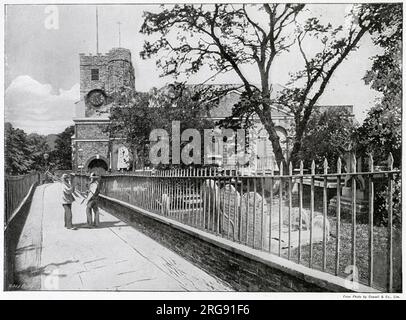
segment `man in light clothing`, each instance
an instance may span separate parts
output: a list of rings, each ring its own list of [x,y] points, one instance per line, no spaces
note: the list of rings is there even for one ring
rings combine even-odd
[[[70,178],[68,174],[63,174],[61,179],[62,183],[62,205],[64,209],[64,218],[65,228],[70,229],[75,229],[73,228],[72,219],[72,211],[71,209],[73,201],[75,201],[74,194],[76,195],[74,188],[74,186],[72,186],[70,182]]]
[[[87,198],[86,196],[87,203],[86,207],[87,223],[89,227],[98,227],[100,223],[99,219],[99,215],[98,202],[100,185],[98,180],[99,178],[93,171],[90,176],[90,180],[89,189],[87,192]],[[92,214],[92,210],[94,213],[94,221],[92,215]]]

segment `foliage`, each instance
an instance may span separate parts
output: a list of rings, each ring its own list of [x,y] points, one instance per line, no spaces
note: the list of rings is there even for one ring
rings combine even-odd
[[[401,167],[401,121],[402,99],[402,35],[403,27],[402,4],[394,3],[379,7],[380,11],[376,13],[382,18],[370,31],[374,44],[382,48],[384,52],[373,57],[373,63],[371,69],[365,74],[364,82],[382,94],[380,101],[372,107],[362,125],[358,130],[355,137],[357,153],[362,155],[373,154],[375,165],[386,165],[389,153],[393,155],[393,165],[396,169]],[[377,224],[388,224],[388,184],[380,182],[375,187],[374,219]],[[398,175],[394,180],[393,203],[394,225],[401,225],[401,180]]]
[[[47,142],[46,136],[41,135],[36,133],[32,133],[27,136],[27,143],[29,146],[30,152],[29,157],[33,162],[30,167],[30,170],[41,171],[44,167],[45,163],[44,154],[50,154],[50,148]],[[49,159],[51,160],[51,156]]]
[[[283,153],[271,114],[271,105],[284,105],[290,108],[295,117],[294,144],[291,158],[294,162],[301,148],[304,135],[315,106],[337,68],[357,46],[361,39],[380,17],[379,5],[356,6],[348,18],[350,22],[346,32],[342,26],[334,27],[330,24],[323,26],[317,18],[309,18],[304,25],[298,25],[297,17],[305,13],[304,4],[267,4],[250,6],[240,5],[214,4],[216,5],[176,5],[164,8],[158,13],[146,12],[141,32],[148,35],[158,35],[158,39],[153,42],[146,41],[141,56],[147,58],[158,56],[157,64],[162,70],[164,75],[188,75],[198,72],[205,65],[217,74],[233,71],[240,79],[245,92],[243,101],[236,105],[229,120],[236,118],[247,121],[254,116],[258,116],[268,133],[277,162],[285,161]],[[275,59],[289,50],[294,45],[298,46],[304,65],[303,69],[292,75],[287,87],[275,99],[271,99],[270,69]],[[255,65],[258,69],[261,82],[259,86],[249,80],[243,73],[243,65]],[[305,52],[303,42],[311,40],[319,51],[312,56]],[[169,33],[177,33],[176,40],[170,41]],[[299,26],[293,33],[295,26]]]
[[[315,160],[316,168],[322,170],[324,158],[328,160],[330,172],[336,172],[336,165],[338,157],[343,157],[346,151],[345,147],[351,139],[356,129],[356,125],[352,117],[347,110],[333,110],[335,109],[322,112],[316,110],[309,121],[302,144],[301,150],[298,157],[303,160],[305,167],[310,168],[312,160]]]
[[[389,188],[387,182],[382,182],[375,184],[374,214],[374,224],[379,225],[387,225],[388,221],[388,206]],[[401,227],[402,216],[401,203],[401,181],[400,176],[396,176],[394,180],[393,185],[393,197],[392,201],[393,219],[393,224],[397,227]]]
[[[132,153],[133,163],[132,168],[141,168],[149,164],[148,155],[149,157],[150,135],[151,131],[155,129],[163,129],[167,131],[171,142],[172,121],[180,121],[180,128],[181,132],[188,128],[194,128],[202,131],[213,127],[213,123],[204,117],[204,112],[208,109],[208,104],[202,105],[201,95],[203,91],[199,90],[194,92],[193,87],[187,87],[180,83],[175,83],[158,90],[154,88],[148,93],[128,93],[128,98],[115,103],[115,105],[111,110],[111,123],[109,127],[110,133],[114,136],[119,137],[123,137],[127,146]]]
[[[385,108],[380,104],[372,108],[368,113],[367,117],[364,121],[363,125],[359,128],[356,134],[357,149],[358,154],[366,156],[367,154],[372,153],[374,157],[374,161],[376,165],[386,164],[389,153],[392,153],[394,160],[394,166],[399,168],[401,164],[401,110],[400,105],[397,107],[394,100],[393,108]]]
[[[6,140],[5,147],[5,173],[11,175],[18,175],[25,174],[31,171],[44,171],[46,165],[58,169],[71,169],[71,138],[74,128],[73,126],[67,128],[61,133],[57,135],[55,150],[51,150],[47,142],[46,136],[41,135],[36,133],[32,133],[28,135],[22,130],[18,128],[14,128],[10,123],[5,123],[5,136]],[[49,155],[48,160],[44,160],[44,153]]]
[[[383,53],[372,57],[373,61],[372,68],[366,74],[364,78],[365,83],[370,85],[372,89],[382,93],[382,97],[377,105],[371,108],[363,124],[359,129],[356,138],[358,152],[364,154],[373,153],[375,161],[378,163],[386,162],[388,156],[390,152],[392,153],[395,167],[400,167],[401,163],[401,120],[402,98],[402,31],[403,27],[402,4],[391,4],[386,6],[384,11],[380,13],[385,18],[371,30],[372,38],[375,44],[382,47]]]
[[[34,162],[31,157],[31,150],[26,133],[22,129],[15,128],[9,123],[5,123],[5,169],[6,174],[13,175],[25,174],[30,171],[33,163]]]
[[[51,151],[50,159],[54,162],[56,169],[71,170],[72,168],[72,151],[71,138],[74,133],[74,126],[68,126],[63,132],[58,134],[55,143],[55,150]]]
[[[116,105],[112,108],[110,117],[111,123],[108,129],[110,130],[110,134],[115,137],[124,139],[133,157],[133,169],[135,169],[135,163],[138,163],[142,167],[147,156],[147,152],[146,147],[149,141],[149,134],[153,127],[154,121],[159,118],[159,117],[155,109],[149,107],[149,95],[144,93],[137,92],[120,103],[125,103],[125,105]]]

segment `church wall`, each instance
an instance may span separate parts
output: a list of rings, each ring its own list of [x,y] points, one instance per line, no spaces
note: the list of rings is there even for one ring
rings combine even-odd
[[[99,124],[95,123],[97,124],[76,124],[76,139],[107,139],[109,138],[109,134],[105,131],[107,128],[108,124]]]
[[[85,56],[84,54],[80,54],[80,98],[84,100],[88,92],[95,89],[100,89],[104,90],[105,85],[104,85],[107,80],[107,71],[106,64],[108,60],[106,56],[98,55],[91,55]],[[99,69],[99,80],[91,80],[91,69]]]
[[[232,109],[235,104],[239,102],[241,95],[235,92],[231,92],[226,95],[219,100],[218,106],[213,108],[210,112],[211,117],[218,118],[224,118],[230,116],[232,113]]]
[[[131,61],[131,54],[129,50],[121,48],[114,48],[105,55],[97,54],[99,55],[90,55],[80,54],[80,85],[81,99],[86,100],[86,95],[91,91],[97,89],[103,90],[107,96],[113,91],[122,86],[127,86],[134,89],[135,87],[134,70]],[[99,80],[91,80],[91,69],[99,69]]]
[[[83,170],[87,170],[86,165],[88,164],[89,160],[93,158],[98,156],[103,159],[107,160],[107,165],[109,166],[109,141],[76,141],[76,153],[80,149],[82,149],[82,156],[80,156],[80,152],[77,156],[78,161],[77,165],[84,165]]]

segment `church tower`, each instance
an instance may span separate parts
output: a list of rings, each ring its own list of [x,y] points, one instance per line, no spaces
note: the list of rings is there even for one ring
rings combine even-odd
[[[76,171],[88,172],[95,171],[101,174],[107,171],[116,171],[121,169],[119,165],[123,166],[123,160],[118,158],[123,152],[124,147],[120,141],[109,136],[108,130],[110,110],[115,98],[116,94],[124,90],[135,91],[135,83],[134,70],[131,59],[131,54],[130,50],[123,48],[113,48],[106,54],[87,55],[83,53],[79,54],[80,70],[80,101],[76,103],[76,116],[73,120],[75,124],[75,133],[72,140],[73,156],[73,169]]]
[[[124,88],[128,90],[135,90],[134,73],[134,69],[131,60],[131,54],[130,50],[123,48],[114,48],[104,55],[99,54],[95,55],[90,55],[80,54],[80,99],[84,102],[85,108],[85,117],[102,116],[109,113],[108,107],[113,101],[114,93],[118,92]]]

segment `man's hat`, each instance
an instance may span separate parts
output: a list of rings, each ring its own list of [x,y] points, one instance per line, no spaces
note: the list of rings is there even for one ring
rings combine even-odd
[[[94,172],[93,171],[90,175],[90,179],[98,179],[99,177],[100,176],[96,176],[98,175]]]

